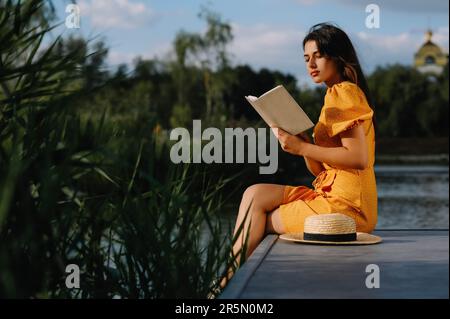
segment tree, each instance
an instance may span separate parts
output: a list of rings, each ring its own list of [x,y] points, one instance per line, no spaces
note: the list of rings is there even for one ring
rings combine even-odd
[[[205,97],[205,116],[206,120],[212,119],[214,114],[216,118],[221,117],[226,110],[224,103],[224,93],[228,85],[234,80],[233,75],[229,68],[229,55],[226,49],[233,37],[230,25],[222,21],[221,17],[204,6],[198,16],[206,21],[207,27],[205,34],[198,34],[181,31],[177,34],[174,44],[176,59],[172,69],[174,80],[177,85],[178,93],[178,102],[179,106],[190,105],[186,97],[189,90],[189,86],[190,77],[193,73],[189,71],[188,65],[200,67],[202,74],[202,78]]]
[[[442,118],[448,111],[448,102],[445,102],[445,91],[448,95],[448,88],[441,89],[440,81],[433,81],[410,66],[392,65],[394,66],[378,67],[368,79],[369,85],[372,91],[375,108],[379,122],[380,135],[392,137],[415,137],[436,136],[441,135],[445,130],[446,124],[442,122]]]

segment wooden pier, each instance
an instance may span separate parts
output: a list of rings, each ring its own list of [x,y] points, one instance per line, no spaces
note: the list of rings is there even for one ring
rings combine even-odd
[[[383,238],[383,242],[375,245],[357,246],[333,246],[300,244],[279,239],[277,235],[270,235],[265,238],[246,262],[236,273],[219,298],[224,299],[246,299],[250,298],[261,299],[269,298],[304,299],[357,298],[355,299],[388,298],[449,298],[449,230],[378,230],[373,233]],[[378,266],[379,272],[379,288],[367,288],[366,279],[374,274],[371,264]]]

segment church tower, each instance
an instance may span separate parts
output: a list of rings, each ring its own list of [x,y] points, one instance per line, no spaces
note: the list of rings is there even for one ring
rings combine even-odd
[[[414,62],[414,66],[422,73],[433,75],[440,75],[448,61],[448,54],[445,54],[440,47],[431,41],[433,33],[430,29],[426,33],[426,41],[421,47],[415,55]]]

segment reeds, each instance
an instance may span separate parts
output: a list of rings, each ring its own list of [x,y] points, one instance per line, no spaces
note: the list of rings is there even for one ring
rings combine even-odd
[[[222,178],[204,168],[171,165],[167,157],[167,145],[159,145],[152,133],[152,122],[140,129],[121,127],[105,113],[100,117],[82,118],[73,106],[78,97],[86,93],[82,89],[79,65],[84,57],[75,51],[61,53],[56,50],[61,41],[59,37],[46,47],[42,45],[45,35],[53,29],[41,24],[36,17],[44,7],[43,0],[15,1],[0,1],[0,256],[0,296],[10,298],[200,298],[217,292],[217,280],[233,263],[229,256],[233,239],[217,217],[225,200],[222,190],[234,177]],[[70,289],[65,286],[66,268],[70,264],[76,264],[80,269],[80,289]]]

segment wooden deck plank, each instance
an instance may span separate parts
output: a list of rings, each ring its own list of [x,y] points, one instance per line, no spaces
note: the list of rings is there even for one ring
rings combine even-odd
[[[264,260],[266,256],[272,247],[278,239],[278,235],[267,235],[264,239],[258,246],[255,250],[251,256],[247,261],[236,273],[230,282],[227,286],[225,291],[221,294],[221,298],[232,299],[238,298],[245,288],[249,281],[260,265]]]
[[[383,242],[377,245],[357,246],[339,246],[305,245],[284,241],[272,235],[267,237],[233,278],[220,298],[324,298],[449,298],[449,251],[448,230],[384,230],[374,232],[383,238]],[[376,264],[380,270],[380,288],[367,288],[365,282],[368,275],[365,268],[370,264]]]

